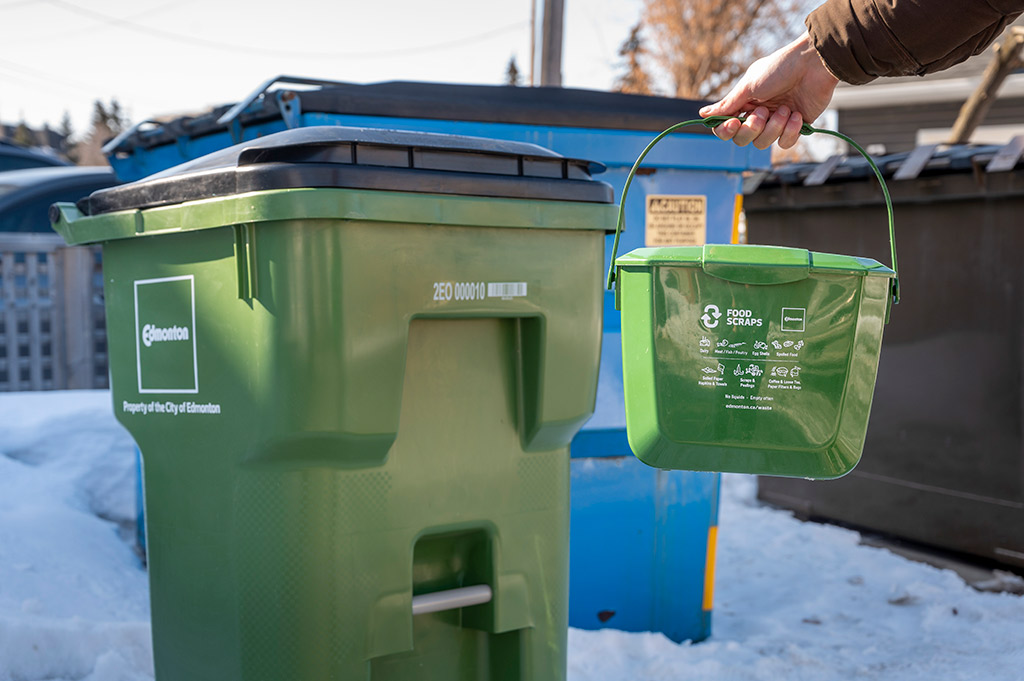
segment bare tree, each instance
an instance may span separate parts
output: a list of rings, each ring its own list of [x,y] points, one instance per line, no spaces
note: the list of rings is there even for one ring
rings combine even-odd
[[[621,92],[635,94],[653,94],[652,80],[642,61],[647,52],[645,42],[641,34],[643,23],[639,22],[631,28],[629,36],[619,48],[619,56],[624,58],[626,72],[616,79],[615,90]]]
[[[506,69],[505,80],[505,84],[509,86],[520,86],[520,72],[516,62],[515,56],[512,56],[509,61]]]
[[[700,99],[714,98],[724,94],[752,61],[778,47],[797,33],[796,22],[808,4],[807,0],[644,0],[643,21],[653,42],[652,56],[666,73],[677,97]]]
[[[102,151],[102,147],[107,141],[115,136],[129,125],[129,121],[123,112],[117,99],[112,99],[110,105],[106,106],[101,100],[95,100],[91,127],[87,134],[75,147],[76,162],[82,165],[107,165],[107,160]]]
[[[13,138],[13,142],[18,145],[28,148],[37,146],[38,142],[35,134],[23,119],[22,119],[16,129]]]
[[[69,112],[66,109],[63,114],[58,132],[61,138],[60,147],[59,151],[69,160],[73,163],[77,163],[77,154],[75,151],[76,141],[73,126]]]

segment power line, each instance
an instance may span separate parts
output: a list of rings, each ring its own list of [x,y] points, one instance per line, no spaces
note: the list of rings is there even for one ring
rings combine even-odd
[[[69,80],[30,68],[20,64],[0,58],[0,68],[20,75],[22,82],[31,82],[23,80],[25,76],[37,80],[36,87],[56,92],[66,92],[66,88],[72,88],[84,93],[94,94],[94,91],[84,87],[82,83]],[[62,87],[57,84],[62,84],[68,87]]]
[[[7,45],[18,45],[30,43],[38,43],[44,35],[47,41],[60,41],[73,36],[80,36],[84,33],[94,34],[106,26],[110,26],[110,21],[102,20],[92,26],[80,26],[58,33],[53,33],[48,26],[44,27],[44,33],[36,32],[27,34],[19,32],[19,39],[5,41]],[[192,0],[172,0],[165,3],[125,17],[121,20],[128,20],[139,19],[164,12],[170,9],[180,9],[184,5],[191,4]],[[13,5],[33,3],[37,4],[38,0],[14,0]],[[0,5],[1,10],[7,5]]]
[[[8,2],[0,3],[0,10],[14,8],[21,6],[27,6],[35,3],[37,0],[12,0]]]
[[[370,52],[353,53],[347,56],[354,57],[377,57],[411,55],[426,52],[465,46],[481,42],[487,39],[509,32],[529,27],[530,21],[521,21],[479,34],[441,43],[431,45]]]
[[[72,102],[80,102],[79,108],[85,108],[85,103],[80,95],[71,96],[68,92],[72,90],[84,94],[90,103],[101,100],[104,88],[96,88],[85,83],[69,80],[30,68],[4,59],[0,59],[0,74],[7,78],[23,83],[28,89],[62,95],[65,102],[63,107],[66,112]],[[4,104],[14,103],[20,105],[21,101],[17,97],[13,98],[6,96]],[[139,102],[134,98],[130,103],[138,106]]]
[[[61,0],[42,0],[52,6],[105,22],[109,25],[187,45],[236,53],[244,53],[263,56],[318,58],[367,58],[410,55],[462,46],[483,41],[501,34],[528,26],[529,22],[523,21],[456,40],[416,47],[400,48],[389,50],[354,52],[312,52],[271,49],[273,48],[233,44],[194,37],[136,23],[129,20],[105,14]]]

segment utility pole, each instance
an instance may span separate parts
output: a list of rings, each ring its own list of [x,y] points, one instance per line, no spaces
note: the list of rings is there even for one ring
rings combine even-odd
[[[533,86],[536,84],[535,77],[536,70],[535,66],[536,58],[536,42],[537,26],[536,22],[537,12],[537,4],[539,0],[530,0],[531,5],[530,26],[530,47],[529,70],[529,76],[528,85]]]
[[[978,86],[961,108],[950,135],[949,144],[962,144],[968,142],[973,132],[982,121],[996,98],[999,89],[1007,76],[1022,65],[1020,54],[1024,39],[1024,28],[1012,27],[997,49],[993,59],[986,69]]]
[[[532,85],[560,87],[562,83],[562,75],[561,71],[564,15],[564,0],[533,0],[531,12],[531,42],[530,81]],[[536,24],[540,18],[540,26]]]

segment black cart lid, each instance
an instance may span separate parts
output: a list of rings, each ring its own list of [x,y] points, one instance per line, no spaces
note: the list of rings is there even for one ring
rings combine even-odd
[[[95,192],[78,203],[78,210],[87,215],[154,207],[257,191],[297,188],[345,188],[493,197],[613,203],[612,187],[591,177],[603,171],[604,165],[586,160],[569,159],[537,145],[457,135],[331,126],[321,126],[288,130],[224,149],[133,183]]]

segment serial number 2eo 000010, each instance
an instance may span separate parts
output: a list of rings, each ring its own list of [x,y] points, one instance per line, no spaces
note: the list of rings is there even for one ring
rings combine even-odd
[[[438,302],[484,300],[486,296],[486,286],[484,282],[433,282],[433,300]]]

